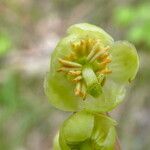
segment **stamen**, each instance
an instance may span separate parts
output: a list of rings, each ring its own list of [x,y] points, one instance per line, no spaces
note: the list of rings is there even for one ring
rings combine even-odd
[[[104,74],[108,74],[112,73],[112,71],[107,69],[104,69],[102,70],[98,73]]]
[[[71,45],[74,51],[76,52],[80,51],[79,50],[80,43],[78,42],[74,43],[71,43]]]
[[[101,55],[98,59],[102,60],[107,58],[109,55],[108,53],[105,53]]]
[[[107,50],[111,47],[108,46],[106,47],[102,50],[98,52],[98,53],[94,55],[92,59],[89,61],[91,62],[95,61],[99,56],[100,58],[100,55],[104,54],[106,50]]]
[[[77,71],[71,70],[73,71],[69,71],[68,74],[70,75],[77,76],[75,75],[80,75],[81,73],[81,71]]]
[[[81,91],[81,83],[79,81],[76,85],[74,92],[75,92],[75,95],[79,95]]]
[[[72,51],[70,55],[65,58],[70,61],[77,59],[77,57],[75,53],[73,52]]]
[[[111,62],[111,58],[110,60],[109,58],[105,60],[98,65],[101,67],[108,65],[107,64]]]
[[[86,94],[87,96],[86,91],[86,86],[83,82],[81,85],[81,96],[83,99],[84,101],[86,98]]]
[[[81,74],[80,76],[78,76],[74,79],[71,81],[76,82],[77,82],[81,80],[82,78]]]
[[[66,66],[73,67],[82,67],[82,65],[71,61],[64,60],[60,58],[59,57],[59,62]]]
[[[98,51],[100,47],[99,48],[99,43],[97,43],[97,45],[96,43],[87,57],[87,60],[90,60]]]
[[[86,51],[86,44],[84,40],[81,40],[82,52],[83,55],[85,55]]]
[[[76,43],[72,42],[71,41],[71,45],[74,50],[76,47]]]
[[[92,48],[90,47],[93,46],[92,41],[94,40],[90,39],[87,39],[87,49],[88,49]]]
[[[75,71],[76,69],[77,71],[81,69],[82,68],[72,68],[66,67],[62,67],[60,68],[56,71],[61,72],[62,71],[63,72],[67,72],[73,70]]]

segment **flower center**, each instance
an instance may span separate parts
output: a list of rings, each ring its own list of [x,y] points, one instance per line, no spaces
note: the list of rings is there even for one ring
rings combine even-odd
[[[111,61],[108,51],[111,48],[108,46],[104,46],[101,42],[100,40],[87,38],[88,39],[83,39],[79,41],[73,42],[71,44],[72,50],[70,54],[64,58],[59,58],[59,63],[60,61],[61,67],[57,70],[63,72],[64,72],[68,78],[70,80],[76,84],[74,92],[76,93],[74,94],[83,98],[83,100],[86,99],[87,94],[89,94],[95,97],[99,96],[102,91],[102,87],[104,84],[106,77],[106,75],[111,73],[112,71],[108,69],[108,65]]]

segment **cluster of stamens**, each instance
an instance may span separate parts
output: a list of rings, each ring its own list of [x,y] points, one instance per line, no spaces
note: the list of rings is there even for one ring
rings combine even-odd
[[[101,42],[101,41],[94,39],[86,38],[88,39],[83,39],[79,41],[70,43],[71,45],[72,50],[70,54],[64,58],[59,58],[59,63],[60,61],[61,67],[57,70],[63,72],[71,77],[70,80],[76,84],[74,92],[76,93],[74,94],[81,97],[84,99],[86,98],[87,94],[87,86],[82,74],[82,70],[85,64],[79,61],[83,58],[86,60],[86,64],[93,64],[97,66],[97,69],[94,70],[95,74],[98,78],[99,75],[105,75],[111,73],[111,70],[108,69],[108,65],[111,61],[108,51],[111,48],[108,46],[103,46]]]

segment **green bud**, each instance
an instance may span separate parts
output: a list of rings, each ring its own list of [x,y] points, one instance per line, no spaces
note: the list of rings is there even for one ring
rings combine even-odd
[[[78,150],[103,150],[113,150],[114,148],[115,143],[116,139],[116,133],[115,128],[116,122],[110,118],[105,115],[101,114],[91,114],[85,111],[81,111],[83,112],[78,112],[74,114],[65,121],[61,128],[60,133],[59,140],[60,148],[63,150],[73,150],[71,149]]]

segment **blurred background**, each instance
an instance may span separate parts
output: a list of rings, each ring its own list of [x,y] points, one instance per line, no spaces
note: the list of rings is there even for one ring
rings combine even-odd
[[[125,100],[116,110],[111,113],[114,118],[118,121],[117,129],[123,150],[150,150],[150,119],[149,115],[150,111],[150,30],[150,0],[0,0],[0,150],[52,150],[52,141],[55,134],[63,121],[69,114],[58,110],[52,107],[49,103],[46,96],[44,95],[43,84],[44,77],[49,68],[49,61],[50,55],[60,38],[64,35],[67,28],[74,23],[87,22],[100,26],[104,29],[117,40],[123,40],[125,39],[133,43],[137,48],[140,58],[140,69],[135,81],[133,82],[128,90]]]

